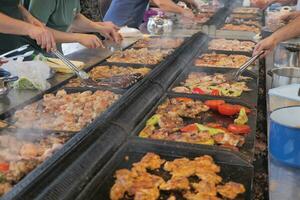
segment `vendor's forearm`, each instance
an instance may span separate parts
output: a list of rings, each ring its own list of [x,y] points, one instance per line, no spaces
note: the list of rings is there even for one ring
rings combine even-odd
[[[73,33],[63,32],[48,28],[53,34],[56,42],[59,43],[69,43],[78,42],[78,35],[77,33]]]
[[[31,24],[24,22],[23,21],[12,18],[4,14],[0,13],[0,32],[3,33],[7,34],[24,35],[28,35],[28,31],[32,26]]]
[[[297,17],[295,20],[283,27],[274,33],[273,33],[271,37],[277,42],[275,43],[280,43],[280,42],[288,40],[293,38],[298,37],[300,36],[300,29],[294,27],[300,27],[300,17]]]
[[[169,0],[153,0],[153,1],[158,7],[164,11],[169,12],[177,13],[182,14],[184,11],[185,10],[171,1]]]
[[[23,17],[23,18],[27,18],[31,16],[32,16],[30,12],[29,13],[27,9],[26,9],[20,4],[18,7]]]

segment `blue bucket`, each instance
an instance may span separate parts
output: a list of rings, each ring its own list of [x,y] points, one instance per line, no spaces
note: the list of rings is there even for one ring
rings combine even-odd
[[[271,154],[274,158],[287,165],[294,167],[300,167],[300,106],[292,106],[294,107],[289,107],[278,109],[271,113],[270,117],[271,123],[270,122],[269,144],[269,149]]]

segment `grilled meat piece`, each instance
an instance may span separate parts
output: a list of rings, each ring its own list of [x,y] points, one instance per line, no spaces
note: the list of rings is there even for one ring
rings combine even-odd
[[[10,183],[6,182],[2,182],[1,184],[0,182],[0,196],[1,196],[8,192],[12,189],[12,185]]]
[[[224,197],[230,199],[234,199],[238,196],[237,195],[241,194],[245,192],[245,189],[243,185],[238,183],[233,182],[229,182],[222,186],[222,185],[217,186],[217,192],[223,196]]]
[[[166,161],[161,159],[160,159],[159,155],[152,153],[147,153],[142,159],[141,161],[133,164],[133,166],[132,171],[141,172],[146,172],[146,169],[154,170],[160,168],[160,166]]]
[[[192,186],[197,193],[199,194],[199,193],[203,195],[216,196],[217,194],[217,192],[216,185],[212,183],[204,181],[200,181],[199,183],[192,183]]]
[[[189,177],[195,174],[195,169],[192,164],[192,163],[193,162],[186,158],[178,158],[180,159],[176,159],[173,161],[167,161],[164,165],[164,170],[165,170],[171,173],[172,177]]]
[[[190,188],[189,184],[189,180],[185,177],[174,177],[172,178],[168,181],[165,183],[161,184],[159,188],[162,190],[189,190]]]
[[[38,160],[34,159],[26,160],[24,159],[22,160],[10,162],[10,165],[9,170],[5,175],[7,181],[12,183],[16,183],[17,182],[27,174],[39,165],[40,163]]]
[[[243,136],[237,135],[227,132],[223,133],[217,134],[213,136],[214,140],[219,144],[225,145],[238,146],[242,146],[244,144],[245,140],[245,138]]]

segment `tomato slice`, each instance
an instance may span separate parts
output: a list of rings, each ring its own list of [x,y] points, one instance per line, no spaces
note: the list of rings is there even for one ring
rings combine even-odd
[[[178,98],[174,98],[178,101],[188,102],[193,101],[191,98],[184,97],[176,97]]]
[[[214,88],[211,92],[211,95],[214,96],[219,96],[220,94],[219,90],[215,89]]]
[[[235,105],[229,104],[225,104],[227,103],[223,104],[222,104],[218,106],[218,112],[223,115],[230,116],[234,115],[238,113],[238,111]]]
[[[250,109],[244,106],[240,105],[235,105],[238,113],[239,111],[240,113],[240,111],[243,107],[248,115],[251,111]]]
[[[227,126],[228,131],[234,134],[242,134],[240,135],[249,134],[251,130],[251,128],[247,125],[241,125],[233,124],[229,124],[228,128]]]
[[[207,105],[210,109],[214,110],[218,110],[219,105],[224,104],[225,104],[225,101],[223,100],[208,100],[204,102],[206,106]]]
[[[188,125],[180,129],[182,133],[183,132],[191,132],[198,131],[198,128],[196,124],[191,124],[189,125]]]
[[[194,88],[192,92],[194,94],[205,94],[205,92],[200,88]]]
[[[0,172],[5,172],[9,170],[9,163],[3,162],[1,162],[0,165]]]

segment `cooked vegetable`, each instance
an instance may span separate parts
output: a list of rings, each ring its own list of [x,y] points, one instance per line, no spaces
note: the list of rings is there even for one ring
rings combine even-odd
[[[176,97],[178,98],[174,98],[179,101],[188,102],[193,101],[193,99],[185,97]]]
[[[234,121],[235,124],[242,125],[246,124],[248,122],[248,118],[246,112],[244,108],[241,108],[239,114],[238,119],[237,117]]]
[[[204,102],[206,106],[207,105],[210,109],[214,110],[218,110],[219,105],[224,104],[225,104],[225,101],[223,100],[208,100]]]
[[[154,125],[158,124],[159,118],[160,120],[160,115],[157,114],[153,115],[148,121],[147,119],[146,126],[156,126]]]
[[[205,94],[205,91],[200,88],[194,88],[192,92],[194,94]]]
[[[218,107],[218,112],[223,115],[230,116],[232,116],[238,113],[238,112],[235,105],[229,104],[225,104],[227,103],[220,105]]]
[[[9,170],[9,163],[5,162],[1,162],[0,165],[0,172],[5,172]]]
[[[216,128],[212,128],[207,126],[201,125],[203,124],[198,124],[196,123],[197,126],[199,131],[205,131],[209,132],[210,135],[215,135],[220,133],[224,133],[225,131],[221,129]]]
[[[227,129],[229,129],[227,130],[235,134],[242,134],[240,135],[249,134],[251,130],[251,128],[247,125],[242,125],[234,124],[230,124]]]
[[[191,132],[198,131],[198,128],[196,124],[192,124],[188,125],[180,129],[181,132]]]
[[[251,110],[248,108],[244,106],[239,105],[235,105],[237,110],[239,110],[236,112],[240,112],[240,111],[242,108],[246,110],[244,111],[248,114],[251,113]]]
[[[214,96],[219,96],[220,94],[219,90],[218,89],[214,89],[211,91],[211,95]]]

